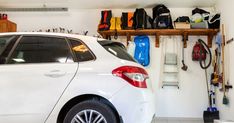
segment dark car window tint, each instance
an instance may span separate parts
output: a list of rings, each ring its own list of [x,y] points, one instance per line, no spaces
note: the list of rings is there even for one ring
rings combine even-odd
[[[9,54],[9,52],[13,46],[17,39],[16,37],[18,36],[1,36],[0,39],[0,54],[2,57],[4,50],[7,50],[8,48],[8,52]],[[4,57],[8,57],[6,56],[7,54],[6,55],[5,53]],[[8,47],[9,45],[9,49]]]
[[[29,63],[43,63],[58,62],[60,63],[73,62],[72,56],[68,45],[65,39],[61,38],[49,37],[31,36],[27,36],[22,38],[16,48],[12,54],[11,58],[9,61],[10,64]]]
[[[0,39],[0,64],[5,64],[7,60],[9,54],[13,47],[19,36],[1,36]]]
[[[77,58],[78,62],[80,62],[94,60],[95,58],[94,56],[86,45],[81,42],[77,40],[71,40],[70,38],[70,42],[71,44],[72,50]]]
[[[99,43],[100,44],[110,53],[117,57],[121,59],[135,62],[134,58],[129,54],[128,54],[126,49],[124,45],[118,42],[108,41],[98,41]]]

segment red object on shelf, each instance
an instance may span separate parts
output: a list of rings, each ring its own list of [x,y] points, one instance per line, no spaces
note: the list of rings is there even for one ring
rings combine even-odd
[[[8,19],[8,15],[6,14],[2,14],[2,18],[3,20],[7,20]]]

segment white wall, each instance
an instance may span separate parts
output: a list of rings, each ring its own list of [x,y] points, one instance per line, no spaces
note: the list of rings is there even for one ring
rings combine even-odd
[[[200,68],[199,64],[192,61],[191,58],[192,48],[195,43],[199,37],[194,37],[189,37],[188,48],[185,49],[186,56],[185,57],[185,61],[189,68],[187,72],[180,71],[180,89],[170,87],[162,89],[160,85],[160,69],[162,64],[161,59],[161,48],[155,48],[154,45],[155,41],[154,37],[151,37],[151,64],[147,69],[151,77],[154,86],[156,91],[155,95],[156,97],[156,106],[157,110],[156,115],[159,117],[183,117],[202,118],[203,110],[207,108],[207,96],[204,71]],[[97,27],[100,17],[100,10],[78,10],[73,9],[68,12],[62,13],[45,13],[47,12],[39,13],[32,13],[28,12],[22,13],[8,13],[9,19],[17,23],[18,27],[18,31],[29,31],[50,28],[59,27],[63,27],[71,29],[79,33],[83,30],[88,30],[90,35],[96,34]],[[192,8],[171,8],[171,12],[174,19],[178,16],[187,15],[191,15]],[[113,9],[114,16],[120,16],[121,12],[127,10]],[[177,37],[177,41],[181,43],[181,37]],[[147,10],[150,15],[151,15],[151,10]],[[121,40],[125,41],[125,38],[121,38]],[[206,39],[205,37],[200,37],[201,38]]]
[[[234,6],[234,1],[232,0],[218,0],[217,7],[221,13],[222,21],[223,24],[225,24],[225,30],[226,40],[228,40],[234,37],[234,25],[233,21],[234,19],[234,15],[233,13],[234,9],[233,4]],[[227,106],[222,104],[223,93],[221,92],[219,92],[217,96],[218,98],[218,106],[221,112],[221,118],[227,120],[233,120],[234,122],[234,89],[233,89],[228,92],[228,99],[229,97],[230,104],[228,105]],[[226,71],[225,69],[226,76],[226,80],[229,80],[230,84],[233,85],[234,85],[234,62],[233,64],[234,58],[234,53],[233,55],[234,49],[234,42],[227,45],[226,44],[225,51],[225,60]]]
[[[81,33],[86,30],[89,30],[90,34],[96,34],[97,32],[97,25],[99,21],[98,20],[100,19],[99,14],[99,10],[88,10],[90,9],[84,10],[80,10],[76,9],[78,10],[69,10],[69,12],[14,12],[10,12],[8,13],[9,19],[17,23],[18,29],[18,31],[36,31],[41,30],[39,29],[45,30],[49,28],[57,28],[62,27],[68,29],[72,29],[73,31],[74,32]]]

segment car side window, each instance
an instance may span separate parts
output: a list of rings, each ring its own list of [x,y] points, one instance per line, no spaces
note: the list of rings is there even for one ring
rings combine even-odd
[[[15,43],[19,37],[20,36],[0,36],[0,64],[4,64],[6,62],[7,58]]]
[[[78,62],[82,62],[86,61],[95,60],[95,57],[87,46],[82,42],[78,40],[69,39],[71,46],[72,50],[74,53],[78,61]]]
[[[60,63],[73,62],[72,55],[69,46],[67,42],[64,38],[47,37],[39,36],[24,36],[19,42],[17,46],[13,52],[8,62],[9,64],[13,64],[32,63],[48,63],[55,62]]]

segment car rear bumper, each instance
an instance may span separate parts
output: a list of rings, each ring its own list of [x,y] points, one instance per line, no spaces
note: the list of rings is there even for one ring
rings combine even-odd
[[[148,89],[142,89],[130,86],[127,85],[127,86],[122,89],[116,93],[113,97],[109,99],[112,104],[114,105],[122,119],[124,123],[150,123],[153,121],[155,114],[155,99],[152,90]]]

